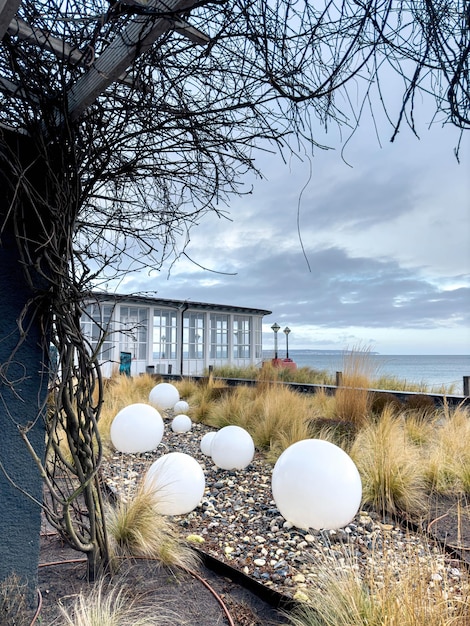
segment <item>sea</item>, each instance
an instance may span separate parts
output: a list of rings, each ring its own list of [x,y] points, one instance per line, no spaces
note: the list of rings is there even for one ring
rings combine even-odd
[[[373,372],[373,377],[387,376],[411,383],[425,386],[426,390],[430,391],[440,389],[444,386],[451,389],[450,393],[457,395],[463,395],[463,376],[470,376],[470,355],[386,355],[374,353],[367,353],[368,371]],[[289,350],[289,356],[300,368],[305,366],[319,370],[326,371],[334,376],[336,372],[344,370],[345,353],[341,351],[305,350]],[[273,354],[265,350],[265,359],[272,358]],[[285,358],[285,351],[280,350],[278,354],[279,358]]]

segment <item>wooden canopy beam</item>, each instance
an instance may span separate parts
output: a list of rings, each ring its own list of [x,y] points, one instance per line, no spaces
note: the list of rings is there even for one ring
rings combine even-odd
[[[0,0],[0,41],[2,40],[9,26],[12,19],[16,14],[21,3],[21,0]]]
[[[174,26],[172,15],[189,8],[194,4],[196,0],[168,0],[164,3],[159,0],[150,0],[145,7],[156,15],[135,16],[124,30],[116,34],[115,38],[96,60],[86,73],[73,85],[68,94],[69,112],[75,119],[111,84],[129,67],[136,58],[152,46],[159,36]],[[159,13],[169,17],[154,17]]]

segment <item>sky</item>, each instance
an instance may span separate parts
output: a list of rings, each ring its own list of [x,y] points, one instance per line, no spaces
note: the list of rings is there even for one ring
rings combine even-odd
[[[197,263],[182,258],[169,270],[165,265],[160,272],[131,274],[114,287],[119,293],[156,292],[159,297],[262,308],[273,312],[263,320],[263,347],[269,350],[273,343],[272,323],[290,327],[289,349],[341,350],[362,347],[385,354],[470,354],[470,134],[462,141],[459,165],[453,153],[458,141],[457,129],[436,124],[429,129],[424,113],[418,127],[419,139],[405,126],[392,144],[390,127],[381,129],[379,141],[370,120],[366,118],[342,151],[337,132],[318,138],[335,149],[314,151],[314,157],[293,158],[285,165],[279,155],[259,154],[256,163],[266,179],[246,178],[247,189],[254,184],[253,194],[232,199],[228,208],[231,221],[208,215],[192,232],[187,254]]]

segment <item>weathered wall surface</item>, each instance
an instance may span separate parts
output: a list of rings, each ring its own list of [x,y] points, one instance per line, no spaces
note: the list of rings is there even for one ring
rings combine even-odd
[[[25,305],[32,296],[32,292],[25,279],[11,220],[4,220],[9,211],[15,182],[4,159],[0,159],[0,222],[2,229],[0,233],[0,498],[0,543],[2,550],[0,561],[0,582],[14,572],[28,582],[32,602],[35,596],[39,552],[39,540],[41,520],[42,480],[38,468],[20,435],[20,428],[27,428],[29,439],[39,457],[43,459],[45,447],[44,415],[37,413],[47,396],[47,376],[41,326],[37,309],[33,306],[22,324],[28,331],[24,341],[18,346],[20,335],[18,321]],[[22,148],[18,145],[18,153],[22,156]],[[34,219],[30,226],[34,230]]]

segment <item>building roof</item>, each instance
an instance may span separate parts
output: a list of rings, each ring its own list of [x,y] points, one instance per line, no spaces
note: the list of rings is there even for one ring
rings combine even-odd
[[[260,315],[264,316],[272,313],[273,311],[256,308],[231,305],[209,303],[197,302],[190,300],[179,300],[159,298],[146,294],[120,294],[104,292],[93,292],[86,299],[88,302],[93,300],[102,302],[107,301],[140,305],[165,307],[178,310],[214,311],[226,313]]]

